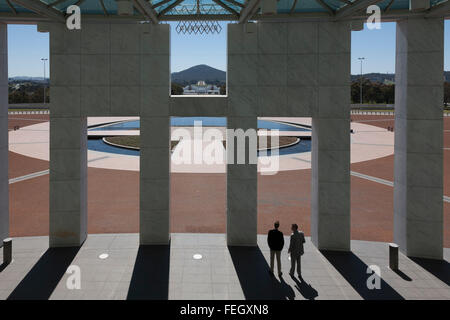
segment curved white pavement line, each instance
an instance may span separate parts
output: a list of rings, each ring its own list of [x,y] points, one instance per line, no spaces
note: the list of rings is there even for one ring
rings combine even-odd
[[[394,151],[394,133],[382,128],[360,123],[352,122],[351,127],[354,132],[351,136],[351,163],[366,161],[392,155]],[[18,130],[9,132],[9,150],[25,156],[48,161],[49,157],[49,121],[24,127]],[[139,156],[117,154],[88,150],[88,167],[109,169],[139,171]],[[311,152],[300,153],[278,156],[279,166],[279,171],[307,169],[311,169]],[[224,173],[226,169],[225,164],[177,164],[172,161],[171,172],[216,173]],[[136,117],[118,118],[103,117],[105,118],[88,118],[88,125],[98,124],[118,121],[140,119]],[[307,125],[311,125],[311,118],[263,118],[267,120],[274,120]],[[259,156],[258,170],[264,167],[263,162],[268,160],[275,161],[275,156],[268,158]],[[296,131],[291,134],[301,135],[305,133]],[[209,143],[203,141],[203,149]]]

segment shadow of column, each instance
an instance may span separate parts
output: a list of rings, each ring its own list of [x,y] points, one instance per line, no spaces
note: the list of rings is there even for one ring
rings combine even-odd
[[[144,245],[139,246],[134,268],[127,296],[127,300],[167,300],[169,291],[170,254],[170,244],[168,245]]]
[[[42,256],[28,273],[12,292],[9,296],[8,300],[48,300],[80,249],[80,247],[62,247],[60,248],[49,248]]]
[[[284,300],[288,299],[291,300],[295,298],[295,293],[291,287],[281,279],[281,282],[269,274],[269,266],[259,247],[248,247],[228,246],[234,267],[238,276],[239,281],[244,294],[245,298],[249,300],[266,300],[273,299]]]
[[[0,272],[1,272],[6,269],[6,268],[9,264],[3,262],[0,266]]]
[[[409,276],[399,269],[397,270],[392,270],[391,268],[391,270],[404,280],[407,281],[412,281],[412,280]]]
[[[367,286],[367,279],[371,276],[367,272],[368,265],[367,265],[352,252],[329,251],[321,250],[320,252],[358,293],[364,300],[404,300],[404,298],[387,283],[382,278],[382,274],[380,279],[381,285],[381,289],[369,289]]]
[[[437,278],[443,282],[448,286],[450,286],[450,263],[445,260],[439,260],[420,258],[410,257],[410,259]]]

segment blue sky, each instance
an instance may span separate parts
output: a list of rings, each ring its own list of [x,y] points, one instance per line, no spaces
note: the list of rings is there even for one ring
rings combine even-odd
[[[179,35],[175,30],[177,23],[171,23],[172,28],[171,37],[171,68],[172,72],[183,70],[198,64],[206,64],[222,70],[226,70],[226,23],[220,23],[223,31],[218,35]],[[352,41],[351,70],[352,74],[359,74],[361,68],[357,57],[365,57],[363,68],[364,73],[374,72],[393,73],[395,69],[395,23],[382,23],[380,30],[370,30],[366,28],[362,31],[352,33]],[[38,33],[35,25],[8,25],[9,76],[43,76],[43,68],[42,57],[48,58],[49,52],[49,38],[48,33]],[[450,70],[450,20],[445,20],[445,33],[444,70]],[[48,65],[46,72],[48,74]]]

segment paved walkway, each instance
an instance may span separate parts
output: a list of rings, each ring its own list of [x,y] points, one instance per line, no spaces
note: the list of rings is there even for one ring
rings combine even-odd
[[[176,173],[171,175],[171,231],[176,232],[189,232],[224,233],[226,224],[226,176],[222,174],[198,174]],[[126,171],[89,168],[88,189],[88,225],[90,233],[134,233],[139,231],[139,173],[134,171]],[[310,170],[282,171],[275,176],[258,176],[258,233],[263,234],[272,226],[275,219],[281,220],[283,232],[288,232],[289,223],[299,223],[309,234],[310,220],[310,200],[311,179]],[[393,240],[393,190],[391,186],[351,176],[351,217],[352,239],[389,242]],[[49,186],[48,175],[42,176],[10,184],[11,231],[13,236],[39,236],[48,235],[49,204],[48,199]],[[352,164],[351,169],[355,172],[393,182],[394,155],[374,160]],[[48,162],[9,152],[10,162],[10,178],[16,178],[48,169]],[[444,246],[450,249],[450,201],[444,203]],[[450,196],[450,161],[445,161],[450,155],[450,151],[444,151],[444,194]],[[370,124],[385,128],[393,125],[393,121],[371,121],[378,116],[355,116],[358,121],[370,120]],[[450,118],[444,121],[445,146],[450,147],[450,134]],[[33,121],[22,121],[20,116],[13,116],[14,120],[9,123],[11,128],[19,123],[23,127]],[[37,122],[48,121],[48,115],[22,116]],[[381,120],[390,118],[381,115]],[[95,161],[102,161],[99,156]]]
[[[18,182],[27,180],[39,177],[45,175],[49,174],[49,169],[45,170],[32,173],[14,178],[9,179],[9,184],[17,183]]]
[[[394,133],[378,127],[362,123],[352,122],[350,127],[355,131],[351,136],[351,163],[372,160],[394,154]],[[24,127],[19,130],[9,132],[9,150],[25,156],[47,161],[49,160],[49,121]],[[279,171],[310,169],[311,152],[305,152],[274,157],[258,157],[258,171],[268,174],[274,174]],[[89,163],[89,167],[118,170],[139,171],[139,157],[131,155],[115,154],[88,150],[88,160],[102,158],[102,160]],[[204,162],[198,165],[194,163],[185,164],[172,161],[170,171],[180,173],[188,172],[195,173],[226,173],[225,163],[217,164],[208,164]],[[132,117],[90,117],[87,122],[90,126],[122,120],[135,120],[140,118]],[[311,118],[263,118],[267,120],[281,121],[306,125],[311,125]],[[195,151],[197,159],[203,159],[204,148],[211,143],[205,141],[202,150],[191,147],[193,158]],[[109,131],[98,131],[91,134],[107,135]],[[290,132],[295,135],[304,134],[306,132]],[[113,134],[122,134],[122,131],[114,131]],[[181,144],[173,151],[176,153]],[[194,140],[185,142],[193,144]],[[171,128],[175,130],[180,128]]]
[[[386,185],[392,187],[394,186],[394,183],[390,181],[375,177],[356,172],[352,171],[351,170],[351,175],[374,182]],[[14,178],[10,179],[9,180],[9,184],[11,184],[35,178],[45,175],[49,174],[49,170],[43,170],[45,171],[41,171]],[[443,201],[448,202],[450,203],[450,197],[444,195],[443,197]]]
[[[0,299],[205,299],[442,299],[450,299],[450,249],[445,249],[445,261],[439,261],[408,258],[400,254],[400,272],[394,272],[388,268],[388,244],[379,242],[352,241],[352,253],[320,252],[307,240],[302,263],[303,282],[288,275],[289,261],[285,249],[282,254],[283,278],[271,278],[268,273],[269,252],[265,236],[258,236],[258,247],[226,247],[225,234],[172,234],[171,246],[138,247],[138,234],[91,234],[81,248],[62,248],[48,250],[48,237],[33,237],[13,239],[13,263],[0,269]],[[367,280],[374,272],[367,273],[368,266],[378,266],[381,272],[380,289],[368,289]],[[79,267],[81,275],[81,289],[68,289],[67,285],[70,274],[65,272]],[[202,260],[193,259],[194,254],[202,254]],[[108,255],[106,259],[99,258],[103,253]]]
[[[353,171],[349,172],[354,176],[360,178],[368,180],[374,182],[386,185],[392,187],[394,187],[394,182],[393,182],[383,179],[380,178],[367,175]],[[450,203],[450,197],[444,195],[443,197],[443,201],[448,202]]]

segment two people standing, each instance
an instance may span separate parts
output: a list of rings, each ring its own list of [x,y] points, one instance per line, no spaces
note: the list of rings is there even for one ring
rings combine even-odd
[[[297,264],[297,273],[299,278],[301,279],[301,257],[304,253],[304,249],[303,245],[305,242],[304,232],[298,230],[298,225],[293,223],[291,227],[292,233],[290,238],[290,242],[288,252],[291,258],[291,268],[289,274],[294,277],[295,268]],[[274,222],[274,229],[269,231],[267,239],[270,250],[270,273],[273,274],[274,272],[274,260],[276,256],[277,262],[277,266],[278,274],[281,278],[282,274],[281,267],[281,252],[284,246],[284,237],[282,232],[278,230],[280,225],[279,221]]]

